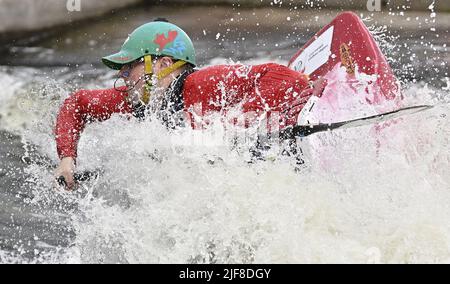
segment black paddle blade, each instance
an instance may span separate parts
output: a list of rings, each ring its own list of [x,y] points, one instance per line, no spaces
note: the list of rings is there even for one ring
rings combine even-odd
[[[280,132],[280,138],[287,139],[294,139],[297,137],[305,137],[312,134],[321,132],[334,130],[343,127],[355,127],[368,124],[369,123],[374,123],[397,117],[402,115],[414,113],[432,108],[434,106],[428,105],[418,105],[404,108],[397,110],[381,114],[346,121],[331,123],[318,124],[304,125],[297,125],[286,129]]]

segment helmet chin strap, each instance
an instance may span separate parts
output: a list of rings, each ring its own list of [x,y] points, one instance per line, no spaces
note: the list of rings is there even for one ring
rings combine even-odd
[[[145,73],[144,77],[145,79],[144,92],[142,96],[141,101],[146,105],[148,104],[151,96],[152,81],[153,69],[152,57],[151,55],[148,55],[144,56],[144,73]],[[159,80],[166,77],[174,71],[180,68],[186,64],[186,62],[181,60],[168,67],[159,72],[156,76],[158,80]]]

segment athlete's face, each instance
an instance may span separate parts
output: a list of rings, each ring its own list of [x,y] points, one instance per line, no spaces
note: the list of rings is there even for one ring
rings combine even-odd
[[[127,97],[129,102],[133,105],[137,105],[140,104],[145,82],[144,73],[144,63],[141,59],[130,64],[124,65],[121,69],[118,74],[119,78],[121,78],[125,82],[128,95]]]
[[[119,72],[119,77],[123,79],[126,85],[128,90],[129,98],[133,103],[139,102],[140,98],[144,93],[144,89],[146,81],[145,74],[145,65],[142,59],[129,64],[123,66]],[[151,92],[152,96],[155,97],[164,94],[164,90],[168,87],[175,77],[170,75],[163,78],[157,79],[154,75],[150,78],[152,87]],[[159,74],[163,70],[171,66],[175,62],[169,57],[159,57],[153,58],[152,67],[152,74]]]
[[[134,62],[130,64],[124,65],[120,71],[119,72],[119,77],[121,77],[125,82],[128,88],[133,88],[133,86],[136,90],[140,90],[143,85],[145,80],[143,76],[144,76],[144,63],[139,60]]]

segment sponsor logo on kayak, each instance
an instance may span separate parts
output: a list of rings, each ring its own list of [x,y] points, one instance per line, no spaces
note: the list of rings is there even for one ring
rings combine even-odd
[[[294,61],[290,66],[294,70],[309,75],[311,74],[328,62],[329,58],[332,54],[331,49],[333,38],[334,26],[332,26],[324,32],[313,41],[310,45],[306,47],[303,51]]]
[[[341,61],[342,65],[346,68],[348,74],[354,74],[355,72],[355,66],[354,61],[351,55],[350,48],[346,43],[342,43],[340,46],[340,51]]]
[[[373,12],[381,12],[381,8],[382,4],[381,0],[368,0],[367,3],[367,7],[368,11]]]
[[[67,0],[66,5],[66,7],[69,12],[76,12],[74,11],[80,12],[81,10],[81,0]]]

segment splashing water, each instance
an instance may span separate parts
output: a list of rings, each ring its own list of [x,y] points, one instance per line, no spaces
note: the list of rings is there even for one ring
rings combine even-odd
[[[28,96],[37,116],[36,102],[43,100],[49,107],[40,109],[40,117],[23,132],[23,140],[39,149],[40,153],[51,160],[46,166],[34,162],[25,169],[29,177],[28,184],[33,190],[33,197],[29,202],[42,208],[58,208],[70,220],[69,225],[75,233],[68,247],[41,254],[30,262],[91,262],[214,263],[381,262],[448,262],[450,235],[449,209],[450,193],[449,189],[450,135],[448,90],[439,91],[426,86],[412,85],[404,92],[410,104],[429,103],[437,105],[434,109],[375,124],[312,135],[300,141],[306,163],[299,168],[293,158],[273,155],[264,161],[249,163],[249,149],[244,146],[235,148],[208,142],[219,129],[194,134],[200,142],[186,146],[176,142],[193,135],[193,130],[185,129],[171,133],[155,121],[135,122],[119,116],[102,123],[95,123],[87,128],[80,142],[78,165],[80,170],[102,170],[100,177],[81,186],[79,195],[53,191],[51,165],[57,162],[51,130],[59,104],[64,96],[60,86],[45,85],[54,95]],[[22,262],[26,260],[2,253],[1,262]]]
[[[27,205],[38,209],[34,216],[39,220],[50,219],[53,225],[41,228],[38,221],[30,225],[34,231],[31,245],[18,241],[7,251],[0,251],[1,263],[249,263],[385,263],[450,263],[450,169],[450,80],[444,77],[447,86],[439,89],[422,82],[404,85],[404,105],[433,104],[432,109],[387,120],[379,123],[315,134],[298,141],[304,163],[299,165],[296,157],[278,155],[280,150],[275,147],[265,154],[265,160],[253,160],[250,154],[251,144],[237,145],[219,139],[224,131],[219,125],[201,133],[186,128],[170,132],[153,119],[139,122],[117,115],[105,122],[88,125],[79,143],[78,170],[100,171],[99,177],[80,185],[76,193],[56,191],[53,182],[53,170],[58,161],[53,134],[53,128],[59,106],[77,84],[85,88],[99,88],[112,86],[113,73],[105,74],[82,66],[76,71],[65,68],[55,68],[48,76],[38,68],[1,68],[0,82],[4,87],[0,103],[0,128],[21,135],[25,153],[22,159],[29,162],[23,172],[26,179],[23,186],[14,188]],[[385,50],[393,50],[383,28],[373,27],[373,31]],[[214,58],[210,64],[226,63],[224,58]],[[261,58],[247,63],[252,64],[269,61]],[[56,242],[46,237],[49,232],[56,236]]]

